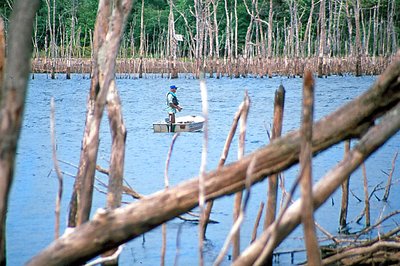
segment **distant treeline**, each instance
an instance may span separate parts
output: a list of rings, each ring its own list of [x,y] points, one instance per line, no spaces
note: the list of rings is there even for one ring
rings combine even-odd
[[[280,57],[295,58],[318,57],[387,56],[394,54],[399,46],[400,18],[400,0],[290,0],[284,1],[278,0],[136,0],[127,23],[120,51],[120,58],[168,58],[208,59],[267,58]],[[93,33],[99,1],[89,0],[43,0],[34,25],[34,58],[82,58],[91,56]],[[0,14],[5,21],[6,33],[14,0],[0,1]],[[120,1],[110,1],[116,4]]]

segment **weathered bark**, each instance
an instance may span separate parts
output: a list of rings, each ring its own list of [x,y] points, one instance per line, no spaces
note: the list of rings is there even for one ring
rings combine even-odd
[[[282,129],[284,108],[285,94],[285,90],[282,84],[275,93],[274,108],[273,126],[271,140],[275,140],[281,136]],[[277,202],[277,198],[278,178],[279,174],[273,174],[268,180],[268,191],[267,196],[268,194],[267,202],[266,217],[264,223],[264,230],[271,224],[272,224],[275,219],[276,215]]]
[[[300,166],[301,179],[300,182],[301,187],[302,213],[301,219],[303,224],[307,259],[308,264],[317,266],[321,264],[321,257],[319,249],[318,240],[316,235],[314,217],[313,195],[312,188],[312,143],[311,145],[312,137],[312,127],[314,112],[314,81],[311,72],[307,71],[304,76],[303,95],[303,108],[301,132],[301,139]]]
[[[51,79],[55,79],[55,54],[56,50],[55,31],[55,10],[56,6],[55,4],[55,0],[53,0],[53,7],[51,8],[50,4],[50,0],[46,0],[48,11],[48,24],[50,35],[50,42],[51,62]],[[51,15],[51,11],[53,11],[52,16]]]
[[[272,12],[273,6],[273,2],[274,1],[270,0],[269,7],[268,25],[268,42],[267,55],[268,59],[271,59],[272,57],[272,42],[273,24],[273,10]],[[271,68],[271,66],[268,67]],[[269,73],[271,72],[269,71],[268,71]],[[269,76],[271,76],[270,73]]]
[[[219,36],[218,23],[217,16],[218,0],[216,3],[216,0],[211,0],[211,2],[213,6],[213,22],[214,30],[213,28],[214,33],[215,43],[215,57],[218,61],[219,57],[219,51],[220,47],[219,42]]]
[[[123,186],[123,178],[125,154],[126,129],[123,121],[122,110],[115,80],[111,80],[110,86],[107,98],[107,106],[110,129],[112,137],[112,145],[110,162],[109,179],[107,198],[107,207],[110,209],[114,209],[120,207],[121,205]],[[104,265],[118,265],[118,258],[115,259],[102,264]],[[113,249],[102,255],[109,256],[116,252],[118,249]]]
[[[363,175],[364,187],[363,185],[364,191],[364,200],[365,206],[364,210],[365,220],[365,226],[368,227],[370,226],[370,207],[369,198],[368,185],[368,181],[366,173],[366,168],[364,162],[361,166]]]
[[[348,39],[349,50],[349,54],[354,57],[353,44],[352,40],[353,36],[352,32],[353,28],[352,22],[351,20],[352,16],[349,11],[349,0],[343,0],[346,2],[345,7],[346,14],[347,24],[349,35],[347,41]]]
[[[99,2],[99,11],[96,23],[96,37],[98,44],[98,52],[97,57],[94,62],[96,64],[93,75],[97,77],[92,79],[84,137],[82,144],[82,149],[79,168],[74,187],[74,194],[71,199],[70,210],[69,226],[80,225],[89,220],[92,200],[93,186],[99,140],[99,129],[110,84],[114,80],[116,58],[124,26],[125,20],[130,11],[132,4],[130,0],[119,1],[113,5],[112,14],[110,2],[105,0]],[[104,26],[108,24],[108,18],[110,18],[110,27]],[[76,213],[72,213],[72,209],[77,207]],[[76,202],[79,202],[78,206]]]
[[[349,182],[350,176],[348,176],[344,181],[342,184],[342,191],[341,204],[340,219],[339,223],[340,227],[339,231],[345,230],[347,225],[347,220],[348,204],[349,186]],[[345,141],[345,157],[347,154],[350,150],[350,140]]]
[[[320,4],[320,8],[319,17],[320,22],[319,26],[320,26],[319,47],[318,68],[318,77],[322,77],[322,76],[327,73],[324,73],[325,61],[325,55],[326,35],[325,14],[325,0],[321,0]]]
[[[302,49],[302,53],[303,57],[306,55],[305,51],[306,41],[308,44],[307,49],[307,57],[310,57],[311,55],[311,33],[312,19],[315,3],[314,5],[314,0],[312,0],[311,3],[310,12],[306,27],[304,35]],[[308,39],[308,42],[307,41]]]
[[[347,177],[350,174],[359,167],[368,156],[382,145],[393,135],[400,129],[400,102],[396,106],[385,115],[378,125],[371,127],[369,131],[362,137],[357,145],[343,160],[315,185],[313,189],[314,199],[314,208],[316,209],[322,205]],[[290,206],[283,216],[279,223],[275,223],[264,232],[262,236],[247,249],[245,250],[233,265],[262,265],[264,257],[272,253],[275,247],[298,226],[301,220],[301,216],[303,211],[302,207],[302,201],[300,198]]]
[[[398,152],[396,152],[394,157],[392,161],[392,167],[390,173],[389,173],[384,195],[382,199],[383,201],[387,201],[387,200],[389,196],[390,190],[392,183],[392,177],[394,172],[396,160],[398,155]]]
[[[356,31],[356,53],[355,51],[356,63],[355,76],[361,76],[362,74],[361,57],[363,53],[363,51],[361,43],[361,38],[360,19],[360,5],[359,0],[356,0],[354,4],[354,11]]]
[[[250,47],[252,46],[251,39],[253,35],[253,29],[255,6],[255,1],[257,0],[252,0],[252,2],[251,9],[249,9],[245,1],[244,1],[246,8],[247,12],[250,17],[249,25],[248,25],[245,38],[245,43],[244,50],[243,54],[246,59],[251,57],[250,50],[251,50]]]
[[[70,211],[69,212],[68,227],[74,227],[81,224],[84,221],[88,220],[88,215],[84,218],[78,216],[78,200],[82,196],[81,192],[83,184],[83,180],[87,178],[87,176],[94,176],[96,164],[98,144],[98,133],[92,132],[90,131],[99,131],[94,128],[91,128],[91,124],[94,118],[95,107],[95,103],[97,95],[100,90],[99,75],[98,56],[100,47],[104,44],[105,39],[108,29],[108,18],[111,13],[110,5],[109,1],[100,1],[97,15],[92,47],[93,53],[92,64],[91,81],[88,101],[87,104],[87,111],[85,125],[85,130],[83,139],[78,172],[75,180],[74,187],[69,206]],[[88,151],[92,149],[92,153]],[[94,136],[90,137],[91,133]]]
[[[272,45],[273,27],[273,13],[272,8],[273,10],[273,4],[272,0],[270,0],[269,10],[268,23],[268,46],[267,50],[268,64],[268,77],[271,78],[272,78]]]
[[[144,198],[140,201],[112,211],[99,210],[92,221],[88,222],[77,228],[70,234],[65,236],[54,242],[40,253],[29,261],[27,265],[54,265],[79,263],[132,239],[197,206],[198,202],[197,196],[199,192],[198,179],[194,178],[174,187],[154,194]],[[345,139],[365,133],[366,128],[386,111],[400,102],[400,61],[396,60],[378,79],[371,89],[360,96],[314,124],[313,129],[313,155]],[[298,162],[300,147],[300,131],[294,131],[245,157],[241,160],[214,171],[205,176],[205,182],[206,200],[210,200],[245,189],[246,172],[251,161],[256,158],[257,163],[254,167],[250,180],[253,185],[263,180],[267,176],[279,172]],[[340,175],[329,175],[329,182],[321,182],[317,184],[318,189],[314,189],[314,195],[315,207],[319,206],[329,193],[325,190],[333,191],[342,183],[341,176],[349,174],[357,165],[386,140],[400,129],[400,111],[398,106],[397,113],[388,118],[391,123],[384,123],[383,119],[381,126],[372,129],[369,134],[364,136],[355,152],[349,155],[338,171]],[[292,229],[300,219],[300,211],[297,219],[293,220],[282,219],[283,228]],[[278,236],[284,237],[284,232]]]
[[[279,173],[271,175],[271,176],[268,180],[267,207],[266,212],[266,216],[264,222],[264,230],[270,225],[272,224],[275,219],[276,215],[277,204],[278,184]],[[272,133],[271,140],[277,139],[281,136],[283,120],[284,105],[285,97],[285,90],[282,84],[275,93],[274,110],[274,116]],[[267,265],[272,265],[272,255],[267,260]]]
[[[139,78],[142,78],[143,76],[143,62],[144,50],[145,42],[144,23],[144,0],[142,0],[141,5],[141,10],[140,29],[140,35],[139,54],[140,58],[139,69]]]
[[[238,160],[242,159],[245,153],[245,140],[246,132],[247,120],[250,104],[250,100],[246,90],[246,93],[243,102],[243,107],[242,112],[240,116],[240,128],[239,139],[238,156]],[[235,194],[234,199],[233,219],[233,223],[236,223],[239,218],[240,212],[242,208],[242,204],[243,192],[240,190]],[[239,255],[240,253],[240,228],[238,228],[232,236],[232,256],[234,261]]]
[[[176,63],[177,53],[176,55],[177,49],[177,42],[176,38],[174,18],[173,9],[173,1],[171,0],[167,3],[169,3],[170,9],[168,20],[168,29],[169,49],[169,56],[170,60],[169,60],[171,79],[179,78],[178,77],[178,75],[176,67]]]
[[[226,22],[225,39],[225,59],[227,59],[230,65],[231,61],[232,55],[230,39],[231,32],[230,25],[230,19],[228,7],[228,1],[226,0],[224,0],[225,14],[226,18]]]
[[[355,247],[349,249],[341,252],[338,254],[329,257],[323,260],[323,265],[358,265],[362,264],[367,265],[397,265],[400,261],[398,252],[393,254],[388,254],[388,250],[400,250],[400,243],[393,241],[379,241],[369,246]],[[372,260],[369,264],[366,260],[364,264],[363,261],[369,257],[372,257],[377,260]],[[340,261],[343,260],[343,263]],[[346,258],[348,259],[346,262]]]
[[[6,265],[6,222],[9,194],[13,179],[16,153],[18,140],[20,135],[25,103],[25,99],[27,90],[28,78],[30,71],[30,61],[32,53],[32,33],[35,15],[40,3],[38,0],[30,1],[15,1],[11,15],[7,45],[8,51],[5,66],[1,71],[4,75],[4,79],[0,86],[0,155],[1,153],[0,162],[0,265]],[[4,50],[0,52],[4,54]]]

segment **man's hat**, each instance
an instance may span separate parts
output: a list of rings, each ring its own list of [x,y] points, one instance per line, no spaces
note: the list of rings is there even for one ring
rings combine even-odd
[[[176,89],[178,88],[174,85],[172,85],[171,84],[170,89]]]

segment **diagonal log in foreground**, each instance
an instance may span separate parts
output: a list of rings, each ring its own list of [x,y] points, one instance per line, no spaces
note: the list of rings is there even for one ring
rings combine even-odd
[[[360,166],[367,157],[400,129],[400,101],[393,109],[386,113],[378,125],[370,128],[366,134],[362,137],[353,150],[346,154],[345,158],[336,166],[327,173],[313,188],[313,199],[314,209],[318,208],[328,199],[352,172]],[[279,222],[275,221],[252,245],[248,247],[234,263],[233,265],[241,266],[246,265],[265,265],[265,261],[268,256],[272,255],[273,250],[301,223],[303,199],[299,199],[291,205],[281,218]]]
[[[139,201],[111,211],[99,210],[91,221],[79,226],[71,233],[55,241],[28,262],[27,265],[45,265],[76,264],[84,262],[100,254],[105,251],[124,243],[197,206],[199,189],[197,177],[175,187],[160,191],[146,197]],[[400,60],[396,60],[377,80],[370,90],[314,124],[313,129],[313,153],[315,154],[343,140],[362,134],[372,125],[374,121],[400,102]],[[257,157],[252,177],[252,184],[264,180],[267,176],[281,171],[298,162],[300,147],[300,134],[298,130],[273,141],[268,145],[250,154],[239,161],[228,165],[218,170],[211,172],[205,177],[206,199],[213,199],[242,190],[245,186],[246,171],[253,157]],[[387,137],[371,149],[366,149],[362,152],[367,156],[385,142],[391,135],[387,135]],[[392,134],[398,131],[399,127],[395,125]]]

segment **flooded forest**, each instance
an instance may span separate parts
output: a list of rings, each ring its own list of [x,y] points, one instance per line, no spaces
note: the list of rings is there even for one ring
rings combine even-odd
[[[400,0],[192,0],[86,0],[9,0],[0,2],[0,261],[0,265],[7,265],[7,228],[7,215],[13,199],[10,192],[15,181],[15,165],[19,155],[17,151],[29,88],[29,80],[45,73],[51,81],[61,78],[74,79],[75,73],[90,77],[79,160],[71,190],[66,189],[64,175],[60,168],[55,132],[54,99],[51,103],[50,126],[53,168],[58,184],[54,206],[54,234],[52,242],[28,260],[25,265],[123,265],[119,258],[125,244],[157,228],[162,228],[162,248],[159,255],[159,265],[168,265],[165,260],[167,222],[189,214],[197,244],[192,263],[207,264],[204,257],[209,227],[213,222],[213,202],[226,196],[232,196],[232,227],[212,265],[274,265],[279,254],[275,249],[299,226],[303,231],[305,265],[400,265],[400,209],[395,199],[391,203],[392,212],[371,219],[369,202],[376,191],[369,191],[364,162],[392,138],[399,139],[400,119]],[[126,150],[136,148],[126,146],[127,133],[119,90],[119,79],[145,79],[154,77],[175,80],[185,77],[199,81],[202,113],[205,119],[202,135],[201,165],[197,176],[175,185],[169,185],[168,172],[175,141],[179,134],[170,134],[170,149],[164,167],[164,189],[145,196],[124,182]],[[269,143],[245,155],[246,126],[251,100],[247,91],[243,91],[243,100],[229,122],[230,127],[222,152],[216,168],[206,170],[208,142],[208,113],[207,80],[255,78],[268,80],[278,76],[302,78],[301,127],[282,135],[282,121],[285,110],[285,90],[283,85],[276,88],[273,106],[273,123],[268,133]],[[361,94],[319,120],[314,119],[315,80],[332,76],[376,76],[376,81]],[[359,200],[365,204],[360,220],[364,229],[347,236],[350,191],[349,176],[357,169],[362,169],[364,198]],[[241,242],[241,226],[245,217],[252,188],[263,181],[267,182],[265,201],[260,204],[251,242]],[[341,192],[339,231],[334,235],[321,227],[314,218],[315,212],[337,191]],[[342,159],[317,181],[313,182],[312,158],[336,145],[344,145],[345,153]],[[398,198],[397,145],[383,189],[382,203]],[[110,153],[107,169],[99,165],[100,126],[103,120],[108,121],[111,138]],[[104,208],[92,209],[96,173],[107,175]],[[282,173],[294,165],[300,168],[291,188],[282,186]],[[238,142],[237,160],[224,164],[234,140]],[[60,216],[60,207],[65,197],[69,199],[65,226]],[[321,244],[317,237],[317,229],[330,241],[329,245]],[[179,258],[179,244],[177,240],[176,253]],[[123,202],[127,195],[131,201]]]

